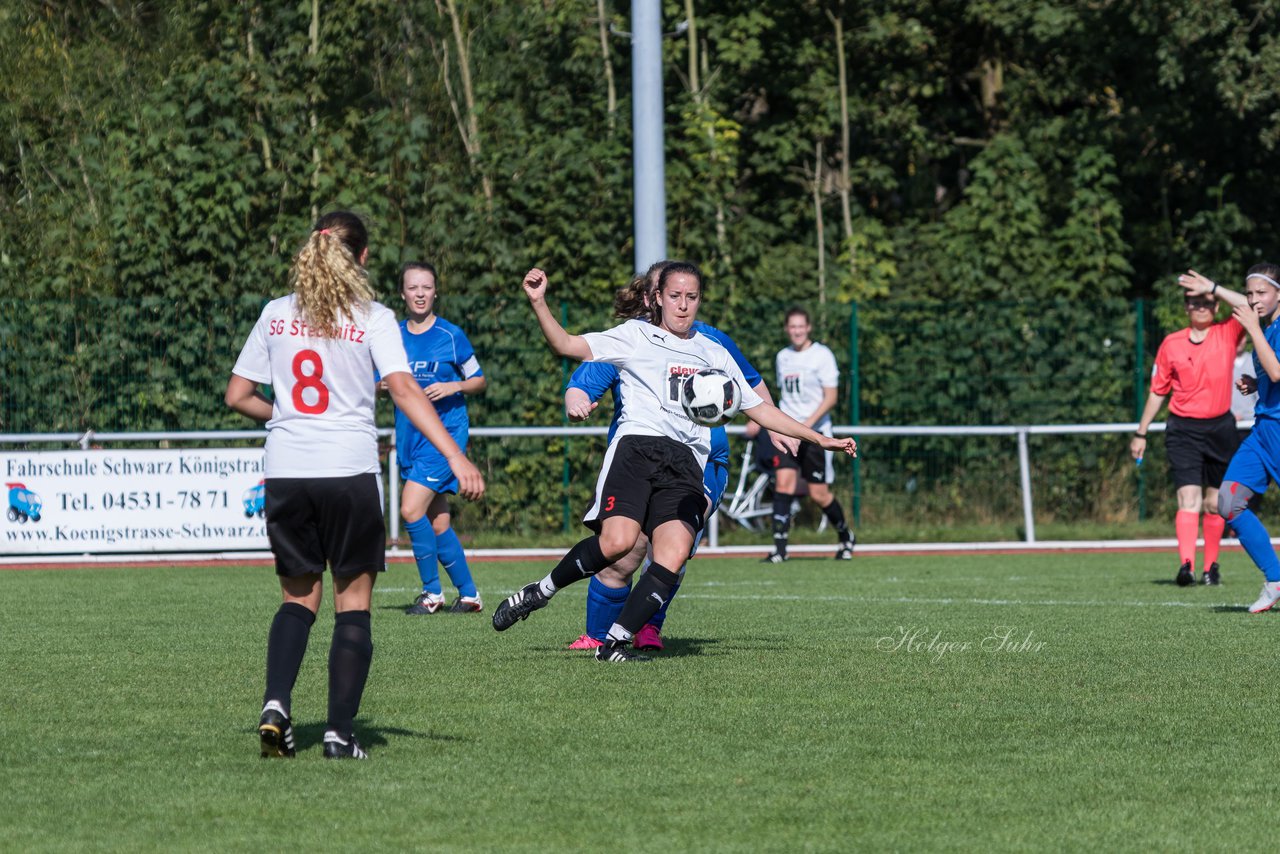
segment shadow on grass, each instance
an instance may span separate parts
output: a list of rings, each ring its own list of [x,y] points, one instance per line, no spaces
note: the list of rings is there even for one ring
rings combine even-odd
[[[381,747],[388,744],[388,738],[403,738],[424,739],[436,742],[460,742],[469,740],[462,737],[432,733],[426,733],[395,727],[380,727],[357,721],[355,725],[355,736],[365,748]],[[318,748],[322,746],[327,723],[323,722],[294,724],[295,744],[299,752],[312,748]]]
[[[1248,607],[1243,605],[1234,605],[1222,604],[1213,607],[1211,610],[1216,613],[1239,614],[1248,612]]]
[[[641,651],[656,658],[668,658],[703,655],[705,647],[721,643],[721,639],[713,638],[676,638],[663,638],[664,646],[663,651]]]

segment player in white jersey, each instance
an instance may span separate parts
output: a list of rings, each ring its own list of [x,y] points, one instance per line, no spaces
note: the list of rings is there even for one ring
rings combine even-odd
[[[831,411],[837,400],[839,372],[834,355],[828,347],[811,339],[811,320],[805,308],[793,307],[787,313],[784,327],[792,344],[778,352],[776,359],[776,377],[780,394],[779,408],[787,414],[824,435],[831,436]],[[795,454],[774,447],[765,435],[757,438],[758,455],[766,465],[774,468],[773,527],[774,551],[762,560],[767,563],[780,563],[786,560],[792,507],[801,475],[808,484],[808,493],[837,531],[839,542],[835,556],[839,560],[851,560],[855,539],[847,526],[843,509],[830,488],[834,480],[832,453],[808,442],[803,442]]]
[[[369,607],[376,574],[385,569],[385,540],[374,415],[374,369],[384,378],[397,405],[448,459],[464,496],[478,499],[485,491],[482,476],[455,443],[410,373],[395,314],[375,301],[363,266],[368,254],[367,230],[358,216],[340,210],[320,218],[289,270],[294,293],[268,303],[240,353],[226,390],[225,403],[240,413],[267,423],[265,505],[268,534],[284,601],[274,618],[268,639],[266,688],[259,730],[262,757],[295,755],[291,723],[291,694],[321,600],[325,565],[333,572],[335,621],[329,657],[328,727],[323,740],[326,758],[367,758],[352,732],[372,657]],[[258,384],[271,385],[274,401],[258,392]]]
[[[615,662],[646,660],[629,649],[635,634],[664,603],[678,580],[677,570],[689,556],[706,508],[702,479],[710,444],[710,430],[689,420],[678,401],[683,378],[705,367],[723,370],[737,382],[745,415],[765,428],[854,455],[856,442],[826,437],[795,421],[751,391],[728,350],[692,328],[702,297],[702,276],[695,265],[673,261],[660,272],[654,322],[631,320],[605,332],[574,336],[564,331],[546,304],[547,278],[538,268],[527,273],[523,285],[547,342],[555,353],[585,361],[600,360],[620,367],[621,396],[626,401],[598,480],[594,504],[584,520],[597,533],[575,545],[545,578],[526,585],[499,605],[493,616],[494,628],[502,632],[546,604],[559,588],[592,576],[629,552],[643,531],[652,544],[652,564],[633,587],[603,646],[595,650],[597,660]]]

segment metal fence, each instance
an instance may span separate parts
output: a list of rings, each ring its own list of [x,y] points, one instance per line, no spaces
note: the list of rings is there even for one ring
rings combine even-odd
[[[985,503],[985,511],[1006,514],[1022,543],[1036,543],[1037,518],[1057,518],[1059,494],[1052,480],[1039,476],[1047,467],[1039,463],[1033,448],[1037,439],[1082,439],[1092,447],[1100,436],[1109,439],[1117,449],[1106,456],[1118,456],[1137,424],[1131,423],[995,426],[834,426],[835,434],[857,437],[864,454],[856,463],[864,475],[845,479],[854,506],[907,496],[937,492],[943,479],[942,490],[971,503],[979,496],[1004,493],[1002,501]],[[230,446],[263,441],[265,430],[242,431],[179,431],[0,434],[0,447],[76,446],[88,453],[109,445],[161,445],[199,443],[208,446]],[[564,449],[604,444],[605,427],[479,427],[472,429],[472,457],[483,460],[490,445],[513,441],[557,442]],[[902,473],[911,470],[910,458],[881,453],[886,440],[940,442],[976,447],[979,453],[957,456],[948,476],[936,475],[932,484],[902,480]],[[594,476],[572,480],[562,473],[563,460],[547,455],[542,470],[531,475],[547,481],[563,476],[564,523],[570,525],[575,508],[584,508],[594,484]],[[386,453],[387,514],[390,539],[400,538],[399,494],[400,484],[395,453]],[[490,499],[519,489],[532,473],[519,471],[513,479],[491,471],[488,478]],[[965,457],[980,460],[982,469],[1009,472],[1004,482],[994,483],[987,475],[975,476],[963,466]],[[719,548],[722,519],[719,513],[708,525],[707,546]],[[534,538],[560,533],[561,525],[548,524],[525,531]],[[1131,472],[1134,498],[1143,485],[1136,472]],[[385,442],[394,443],[394,431],[384,428],[378,433]],[[728,431],[740,443],[744,428],[734,424]],[[1053,445],[1041,448],[1041,456],[1057,453]],[[730,478],[730,490],[740,479],[736,469]],[[1150,429],[1161,432],[1165,425],[1156,423]],[[742,461],[734,459],[735,470]]]

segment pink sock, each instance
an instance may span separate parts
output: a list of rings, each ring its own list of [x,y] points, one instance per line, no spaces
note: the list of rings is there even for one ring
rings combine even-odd
[[[1196,544],[1199,526],[1199,514],[1189,511],[1178,510],[1175,517],[1175,526],[1180,564],[1189,562],[1194,573],[1195,567]]]
[[[1219,515],[1212,513],[1204,513],[1202,523],[1205,543],[1204,552],[1204,566],[1207,568],[1218,561],[1220,544],[1226,525],[1225,520]]]

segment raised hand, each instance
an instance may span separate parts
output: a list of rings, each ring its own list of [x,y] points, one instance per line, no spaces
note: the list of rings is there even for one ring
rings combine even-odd
[[[1193,270],[1188,270],[1186,274],[1179,275],[1178,284],[1186,290],[1188,296],[1197,295],[1208,295],[1214,290],[1215,284],[1212,280]]]
[[[1259,317],[1255,308],[1246,303],[1241,305],[1233,306],[1232,314],[1249,335],[1260,334],[1261,330],[1261,326]]]
[[[544,300],[548,283],[547,276],[544,271],[538,268],[533,268],[527,272],[522,284],[527,295],[531,302]]]

